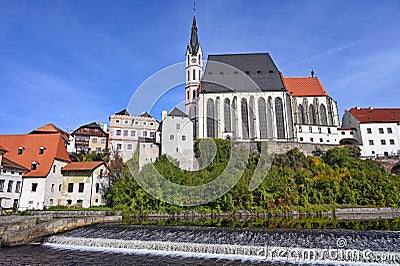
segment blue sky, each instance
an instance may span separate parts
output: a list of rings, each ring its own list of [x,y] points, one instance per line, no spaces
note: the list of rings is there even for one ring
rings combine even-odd
[[[74,129],[82,124],[94,121],[107,121],[110,115],[125,108],[136,88],[150,76],[161,69],[184,60],[193,14],[193,1],[88,1],[84,0],[66,1],[10,1],[0,0],[0,134],[13,133],[25,133],[47,123],[53,123],[64,129]],[[400,107],[400,1],[306,1],[224,0],[212,1],[196,1],[200,43],[205,54],[269,52],[280,70],[287,77],[308,76],[312,67],[328,92],[338,103],[340,112],[355,106]],[[161,109],[169,109],[183,100],[184,92],[175,88],[151,112],[159,117]]]

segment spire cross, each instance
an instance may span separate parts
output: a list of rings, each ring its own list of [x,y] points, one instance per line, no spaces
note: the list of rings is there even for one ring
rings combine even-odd
[[[194,1],[194,7],[193,8],[195,14],[197,9],[196,8],[196,3]]]

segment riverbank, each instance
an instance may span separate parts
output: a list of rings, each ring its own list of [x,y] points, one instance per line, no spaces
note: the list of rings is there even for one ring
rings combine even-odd
[[[122,218],[120,212],[111,211],[39,211],[32,213],[32,216],[0,216],[0,246],[12,246],[30,243],[36,241],[40,241],[42,237],[94,224],[100,223],[121,222]]]

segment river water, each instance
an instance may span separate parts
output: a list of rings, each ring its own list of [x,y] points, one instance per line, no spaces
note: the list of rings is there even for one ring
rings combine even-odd
[[[400,231],[364,230],[340,230],[336,229],[240,228],[184,226],[170,226],[106,224],[86,227],[45,238],[43,243],[0,249],[0,265],[7,265],[186,265],[342,265],[347,264],[354,265],[400,265]],[[371,221],[372,224],[381,224],[376,221]]]

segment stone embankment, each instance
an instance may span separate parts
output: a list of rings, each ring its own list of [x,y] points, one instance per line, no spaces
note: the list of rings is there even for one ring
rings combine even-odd
[[[53,234],[74,229],[85,226],[97,223],[119,222],[123,220],[120,212],[108,211],[42,211],[39,212],[33,212],[33,216],[0,216],[0,246],[12,246],[25,244],[41,240],[42,237]]]

